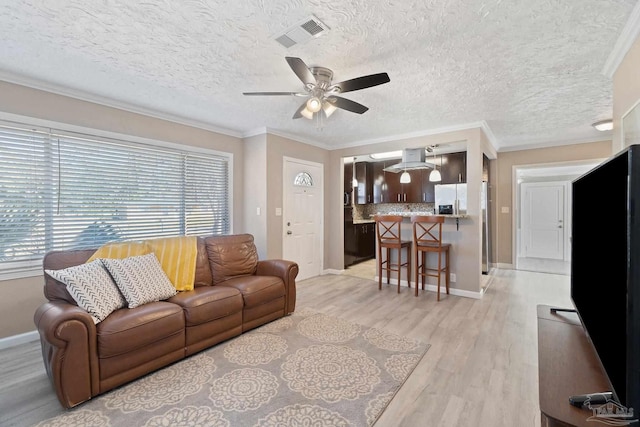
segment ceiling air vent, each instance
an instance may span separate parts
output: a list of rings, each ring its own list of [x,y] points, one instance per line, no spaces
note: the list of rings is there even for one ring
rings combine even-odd
[[[276,41],[286,48],[288,48],[297,44],[302,44],[315,37],[319,37],[330,29],[316,17],[312,15],[306,18],[295,25],[287,29],[283,34],[279,34],[274,37]]]

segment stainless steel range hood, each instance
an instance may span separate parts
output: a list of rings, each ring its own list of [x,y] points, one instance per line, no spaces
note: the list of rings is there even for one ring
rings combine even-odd
[[[402,155],[402,162],[384,168],[384,171],[396,173],[404,172],[405,170],[428,169],[434,169],[435,165],[432,163],[425,162],[426,154],[424,148],[417,148],[413,149],[404,149]]]

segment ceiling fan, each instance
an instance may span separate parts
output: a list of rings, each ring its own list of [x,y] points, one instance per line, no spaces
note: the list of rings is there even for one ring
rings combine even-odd
[[[348,99],[337,96],[338,94],[367,88],[390,82],[390,78],[387,73],[381,73],[363,76],[337,83],[332,83],[333,71],[324,67],[309,67],[298,57],[285,57],[286,60],[293,71],[304,84],[304,92],[242,92],[248,96],[297,96],[309,98],[298,109],[293,116],[294,120],[302,117],[312,119],[315,113],[323,114],[328,118],[338,108],[360,114],[367,111],[368,107]]]

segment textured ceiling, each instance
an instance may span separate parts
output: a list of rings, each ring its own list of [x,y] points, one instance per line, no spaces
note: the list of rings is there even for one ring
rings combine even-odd
[[[500,148],[553,141],[592,140],[600,136],[589,124],[612,115],[612,81],[600,72],[637,0],[341,0],[246,0],[224,1],[188,0],[146,0],[142,3],[122,0],[0,0],[0,79],[27,81],[131,107],[200,122],[241,135],[265,128],[331,148],[487,121]],[[242,91],[299,91],[303,86],[285,62],[284,56],[298,56],[308,64],[332,68],[335,82],[373,73],[388,72],[391,83],[342,95],[371,108],[363,116],[339,110],[319,130],[311,120],[290,118],[304,99],[296,97],[244,97]],[[331,29],[325,35],[285,50],[273,37],[313,13]]]

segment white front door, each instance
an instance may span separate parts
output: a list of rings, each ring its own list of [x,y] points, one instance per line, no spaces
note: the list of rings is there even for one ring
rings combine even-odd
[[[521,189],[521,216],[522,256],[526,257],[564,260],[565,256],[565,194],[566,184],[561,182],[537,183],[523,183]]]
[[[283,220],[283,258],[297,262],[299,266],[299,273],[296,280],[302,280],[320,275],[322,270],[323,248],[323,165],[317,163],[284,157]]]

